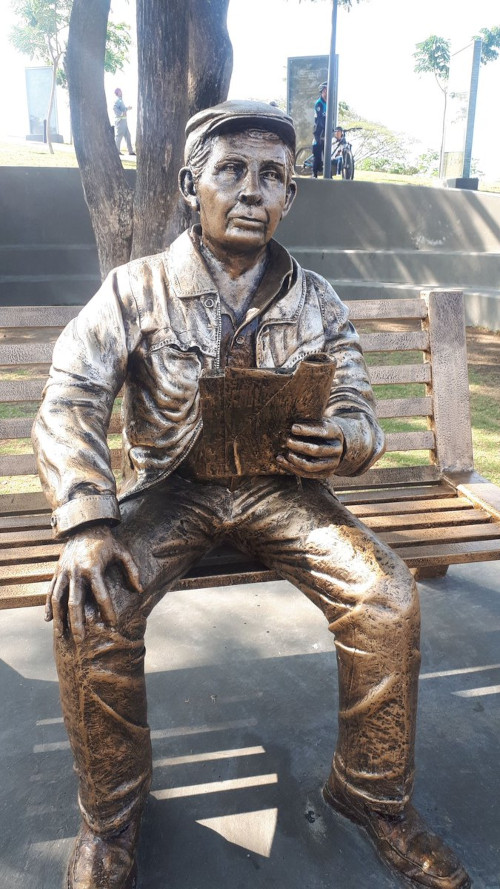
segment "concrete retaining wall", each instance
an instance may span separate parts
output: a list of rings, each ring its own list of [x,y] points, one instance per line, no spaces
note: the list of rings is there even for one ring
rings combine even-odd
[[[279,238],[305,267],[314,269],[329,278],[344,298],[412,295],[427,287],[460,287],[466,291],[467,322],[500,330],[500,195],[462,190],[372,183],[299,179],[297,200],[291,213],[281,224]],[[95,243],[77,169],[13,168],[0,167],[0,303],[5,304],[77,304],[85,302],[99,285],[99,274]],[[133,182],[134,171],[126,171]]]

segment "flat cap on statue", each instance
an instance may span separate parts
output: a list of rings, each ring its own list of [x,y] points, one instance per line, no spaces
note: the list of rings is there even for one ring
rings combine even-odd
[[[193,116],[188,120],[185,131],[186,135],[185,158],[189,157],[193,144],[200,139],[217,134],[238,131],[247,128],[256,128],[270,131],[275,133],[295,151],[296,135],[292,118],[287,115],[278,107],[262,102],[247,100],[230,100],[212,107],[204,109]]]

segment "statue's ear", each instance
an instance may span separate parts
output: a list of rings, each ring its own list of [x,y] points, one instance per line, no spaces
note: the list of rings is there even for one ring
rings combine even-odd
[[[179,188],[187,204],[195,211],[200,210],[200,204],[196,192],[196,188],[192,172],[189,167],[183,167],[179,173]]]
[[[296,195],[297,190],[297,186],[294,180],[290,180],[287,187],[287,191],[285,205],[282,214],[281,218],[283,219],[288,213],[292,205]]]

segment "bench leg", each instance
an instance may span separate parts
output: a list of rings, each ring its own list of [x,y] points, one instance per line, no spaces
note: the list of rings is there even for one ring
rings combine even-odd
[[[412,572],[416,581],[421,581],[429,579],[445,577],[449,566],[445,565],[443,566],[430,566],[413,569]]]

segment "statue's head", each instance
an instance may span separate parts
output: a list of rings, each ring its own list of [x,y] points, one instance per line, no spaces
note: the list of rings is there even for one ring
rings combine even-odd
[[[186,128],[185,165],[179,173],[180,190],[191,209],[199,211],[204,241],[217,251],[258,252],[272,237],[280,220],[288,213],[295,196],[296,186],[293,180],[295,145],[295,132],[292,119],[275,106],[253,101],[229,101],[200,112],[189,120]]]

